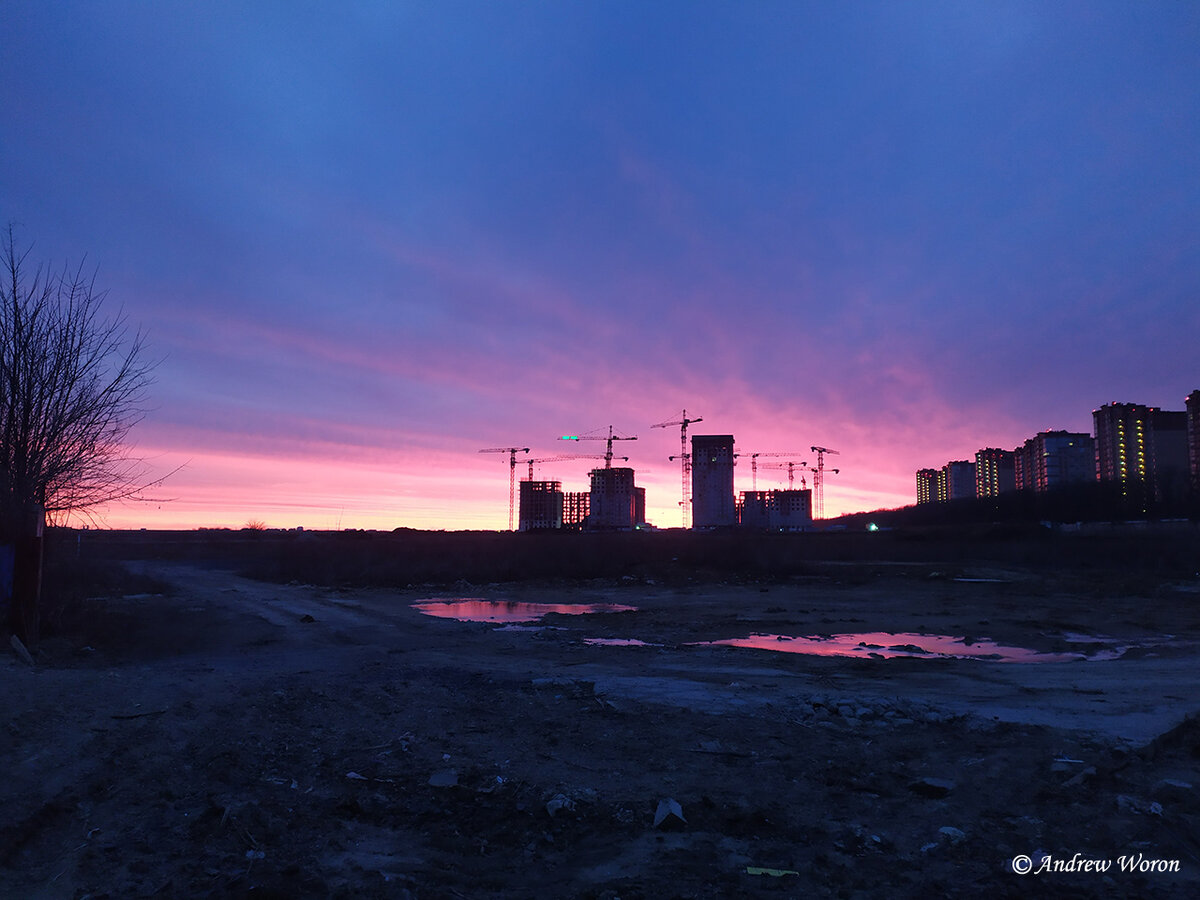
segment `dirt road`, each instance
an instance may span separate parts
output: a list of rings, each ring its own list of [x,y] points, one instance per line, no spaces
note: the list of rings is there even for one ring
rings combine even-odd
[[[633,580],[565,586],[461,586],[461,591],[343,591],[252,582],[222,570],[149,563],[149,572],[174,585],[168,595],[94,599],[100,626],[85,640],[48,641],[33,669],[11,656],[0,664],[0,690],[8,718],[0,750],[9,777],[0,786],[0,895],[27,897],[237,896],[574,897],[876,896],[883,884],[889,896],[1054,893],[1058,896],[1193,896],[1200,887],[1200,730],[1189,716],[1200,708],[1200,597],[1188,583],[1121,598],[1019,571],[981,571],[955,581],[915,565],[881,572],[837,569],[780,586],[662,585]],[[789,636],[877,633],[956,636],[1036,651],[1091,656],[1071,662],[1023,663],[933,657],[828,657],[706,644],[756,633]],[[548,617],[530,631],[431,617],[411,608],[420,599],[461,597],[559,603],[621,603],[637,611]],[[649,645],[590,645],[588,638],[636,640]]]

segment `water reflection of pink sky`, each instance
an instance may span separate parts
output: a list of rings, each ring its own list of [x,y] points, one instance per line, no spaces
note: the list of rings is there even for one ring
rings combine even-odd
[[[1043,653],[1024,648],[999,645],[989,640],[974,640],[968,643],[965,638],[927,634],[871,632],[873,633],[839,634],[827,637],[815,636],[799,637],[771,634],[753,634],[748,637],[699,642],[693,646],[729,646],[785,652],[827,656],[885,658],[912,657],[972,658],[1001,662],[1066,662],[1089,658],[1079,653]]]
[[[453,600],[431,599],[413,604],[414,608],[427,615],[467,622],[511,623],[534,622],[549,614],[578,615],[594,613],[636,611],[637,607],[610,603],[571,604],[538,603],[518,601],[497,601],[481,599],[469,599]]]

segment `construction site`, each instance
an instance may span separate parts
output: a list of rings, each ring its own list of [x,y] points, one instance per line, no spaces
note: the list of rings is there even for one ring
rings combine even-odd
[[[680,464],[681,480],[680,511],[683,529],[801,532],[813,529],[815,521],[824,518],[823,488],[826,474],[836,474],[841,470],[825,467],[825,457],[839,451],[813,445],[809,451],[816,455],[816,465],[810,465],[801,452],[783,451],[745,453],[736,449],[733,434],[692,434],[689,448],[688,426],[703,421],[701,417],[689,418],[685,409],[680,418],[651,426],[655,428],[680,427],[680,452],[667,458]],[[634,467],[613,465],[614,460],[629,462],[629,456],[614,456],[614,442],[638,440],[636,436],[620,434],[609,424],[606,432],[560,436],[565,441],[605,441],[604,455],[561,455],[533,458],[529,447],[486,448],[478,452],[507,454],[509,465],[509,531],[631,531],[655,529],[646,520],[646,490],[636,484]],[[603,465],[590,470],[588,490],[566,491],[561,480],[535,480],[534,464],[586,459],[603,460]],[[787,470],[788,489],[758,490],[758,468]],[[734,472],[739,456],[750,458],[752,489],[735,491]],[[528,465],[528,476],[517,481],[517,465]],[[811,489],[805,472],[812,476]]]
[[[4,770],[0,897],[78,900],[83,897],[564,898],[855,898],[879,895],[901,898],[1053,897],[1192,898],[1200,895],[1200,816],[1195,774],[1200,751],[1200,584],[1196,530],[1058,533],[1037,527],[999,537],[957,528],[916,540],[901,532],[804,535],[687,531],[597,533],[589,539],[501,532],[53,531],[46,557],[59,592],[76,584],[78,601],[30,664],[11,652],[0,659],[0,699],[9,717],[0,757]],[[1107,872],[1051,868],[1079,858],[1112,862]]]

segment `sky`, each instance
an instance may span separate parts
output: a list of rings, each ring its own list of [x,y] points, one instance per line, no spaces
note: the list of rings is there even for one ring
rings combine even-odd
[[[916,471],[995,446],[1011,449],[1042,429],[1092,430],[1092,409],[1115,400],[1179,409],[1200,377],[1200,6],[1174,2],[515,2],[4,2],[5,52],[0,55],[0,218],[39,261],[93,265],[109,309],[144,331],[156,368],[147,415],[130,434],[148,481],[168,476],[141,501],[96,510],[92,523],[113,527],[238,527],[506,529],[510,457],[481,449],[529,446],[533,458],[605,451],[604,442],[563,443],[561,434],[619,433],[656,526],[680,524],[679,427],[654,424],[698,417],[689,434],[733,434],[739,453],[782,453],[813,465],[810,446],[827,446],[826,515],[913,503]],[[585,491],[593,459],[537,463],[534,475]],[[758,467],[757,488],[786,487],[787,470]],[[751,468],[740,458],[735,487],[751,488]]]

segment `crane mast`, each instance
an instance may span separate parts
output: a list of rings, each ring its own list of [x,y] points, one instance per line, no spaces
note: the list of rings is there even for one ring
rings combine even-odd
[[[679,456],[681,463],[682,488],[680,505],[681,511],[682,525],[685,529],[689,527],[691,496],[690,486],[691,456],[687,450],[686,438],[688,425],[698,422],[703,421],[702,417],[689,418],[684,408],[680,419],[656,424],[652,428],[664,428],[676,425],[680,425],[681,443],[681,452]]]
[[[513,531],[514,517],[515,477],[516,453],[530,453],[530,448],[507,447],[509,448],[491,448],[480,450],[479,453],[508,453],[510,466],[510,486],[508,530]]]
[[[816,518],[823,519],[824,515],[823,493],[824,489],[824,455],[838,455],[839,451],[823,447],[813,446],[809,449],[817,455],[817,465],[814,471],[814,492],[816,496]],[[836,474],[838,469],[830,470]]]

